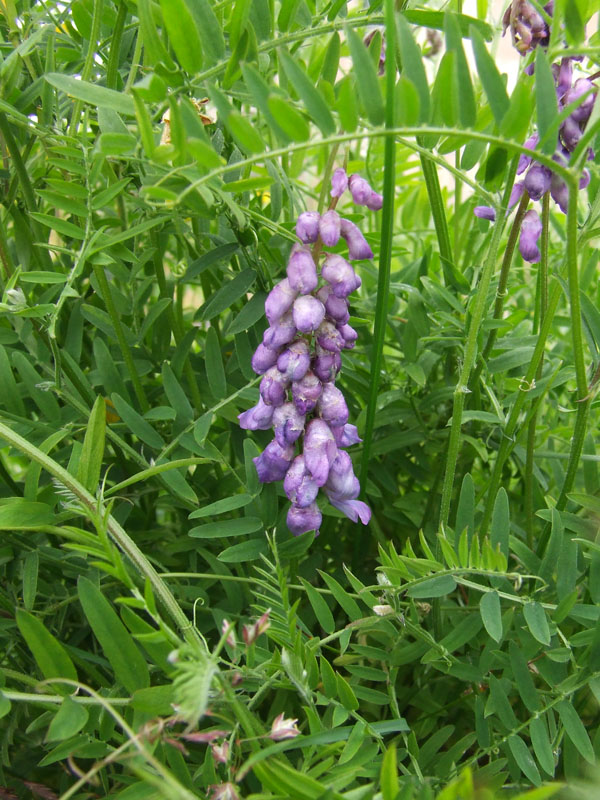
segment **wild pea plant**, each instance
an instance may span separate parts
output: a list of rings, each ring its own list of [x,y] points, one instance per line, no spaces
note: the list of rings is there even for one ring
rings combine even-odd
[[[600,484],[595,440],[600,350],[598,271],[598,34],[593,2],[514,0],[505,9],[478,2],[476,18],[454,0],[437,9],[426,3],[234,0],[76,0],[71,4],[7,0],[0,10],[0,127],[3,189],[0,218],[0,497],[1,721],[0,796],[8,798],[332,798],[397,800],[594,797],[600,691],[600,548],[596,542]],[[508,82],[494,56],[500,36],[511,37],[519,76]]]

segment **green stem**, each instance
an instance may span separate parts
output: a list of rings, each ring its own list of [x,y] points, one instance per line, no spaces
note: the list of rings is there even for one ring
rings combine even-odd
[[[122,36],[127,13],[127,7],[125,1],[120,1],[112,35],[106,74],[106,83],[108,88],[117,89],[118,66],[121,46]]]
[[[380,380],[387,315],[393,238],[395,187],[395,137],[387,136],[385,140],[382,224],[380,246],[378,282],[375,316],[369,391],[361,465],[360,480],[363,492],[366,490],[366,483]],[[394,86],[396,74],[395,60],[390,58],[386,63],[386,100],[385,123],[387,128],[392,128],[394,123]],[[395,52],[395,37],[394,4],[393,0],[385,0],[386,36],[387,47],[391,53]],[[359,536],[355,537],[355,554],[357,556]]]
[[[33,461],[39,464],[77,497],[92,518],[105,517],[107,530],[110,536],[116,544],[130,560],[141,576],[148,579],[160,601],[183,636],[191,645],[205,647],[202,641],[167,586],[146,557],[113,516],[107,513],[97,500],[71,474],[55,461],[0,421],[0,437]]]
[[[101,21],[103,0],[94,0],[92,20],[89,43],[81,75],[82,81],[89,81],[91,76],[101,27]],[[83,102],[77,99],[74,104],[69,129],[69,135],[76,135],[79,124]]]
[[[444,203],[436,167],[424,154],[420,154],[420,160],[429,200],[430,207],[433,218],[444,274],[446,276],[453,263],[452,250]]]
[[[142,384],[136,370],[131,351],[124,335],[122,325],[112,298],[110,287],[103,266],[99,264],[94,264],[93,267],[94,274],[98,282],[102,297],[112,322],[119,345],[122,354],[130,375],[136,396],[141,409],[144,412],[148,411],[150,407]]]

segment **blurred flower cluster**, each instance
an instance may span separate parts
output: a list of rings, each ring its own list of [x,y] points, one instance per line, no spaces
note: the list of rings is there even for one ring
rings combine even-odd
[[[550,35],[550,28],[546,19],[536,9],[529,0],[514,0],[507,9],[503,17],[503,34],[510,28],[514,46],[523,56],[539,45],[547,46]],[[554,4],[552,0],[542,7],[547,16],[552,16]]]
[[[382,205],[382,199],[359,174],[347,175],[344,169],[337,169],[332,176],[330,208],[323,214],[310,211],[299,214],[295,231],[301,242],[293,246],[288,263],[286,277],[272,289],[265,301],[265,312],[269,325],[252,359],[252,367],[261,377],[259,404],[239,415],[240,427],[251,430],[274,429],[274,439],[254,461],[261,483],[283,480],[284,491],[291,502],[286,524],[294,535],[314,530],[318,532],[323,517],[316,501],[321,488],[330,502],[352,520],[367,524],[371,514],[369,507],[357,498],[361,490],[350,457],[344,448],[360,441],[356,427],[348,423],[349,412],[343,394],[334,384],[342,365],[341,352],[354,347],[358,334],[349,324],[348,296],[361,286],[361,281],[349,261],[336,253],[324,253],[324,262],[319,264],[323,248],[334,248],[343,237],[348,247],[349,260],[368,260],[373,254],[364,236],[354,223],[340,216],[334,207],[348,188],[355,203],[377,211]],[[297,442],[301,442],[301,453],[296,455]]]

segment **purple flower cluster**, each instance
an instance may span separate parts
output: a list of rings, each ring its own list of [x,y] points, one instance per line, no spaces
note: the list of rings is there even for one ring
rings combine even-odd
[[[350,260],[370,259],[373,254],[359,228],[349,220],[343,218],[334,210],[339,198],[348,188],[355,203],[376,210],[382,207],[382,199],[361,176],[338,169],[333,173],[330,208],[322,215],[310,211],[299,214],[295,230],[301,243],[293,245],[285,277],[272,290],[265,300],[265,312],[269,325],[252,359],[252,369],[261,376],[259,404],[239,415],[240,427],[250,430],[274,429],[274,438],[254,461],[261,483],[283,480],[284,491],[292,504],[287,514],[287,526],[296,535],[313,530],[318,531],[323,517],[316,501],[319,489],[323,489],[330,502],[352,520],[367,524],[371,515],[369,507],[358,499],[360,486],[345,448],[360,441],[356,427],[348,423],[349,413],[343,394],[334,384],[341,367],[341,350],[354,348],[358,333],[349,325],[348,297],[362,282],[349,262],[337,253],[326,253],[319,272],[318,256],[323,246],[334,248],[342,237],[347,243]],[[302,439],[302,454],[296,455],[296,443]]]
[[[544,47],[549,43],[550,30],[546,20],[533,6],[528,0],[514,0],[507,9],[503,17],[503,35],[510,27],[513,45],[523,56],[540,45]],[[552,17],[554,2],[550,0],[544,7],[545,13]]]

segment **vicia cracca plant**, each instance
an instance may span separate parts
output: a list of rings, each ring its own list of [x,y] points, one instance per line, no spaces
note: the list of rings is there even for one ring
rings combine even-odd
[[[358,333],[349,325],[348,296],[361,286],[361,280],[349,262],[339,254],[323,252],[323,247],[334,248],[342,237],[346,241],[350,261],[370,259],[373,254],[360,229],[351,221],[341,217],[335,209],[341,196],[348,188],[355,203],[378,211],[382,205],[382,197],[358,174],[349,175],[340,167],[332,176],[329,208],[323,215],[309,210],[300,214],[296,224],[296,233],[301,243],[293,245],[287,268],[287,276],[272,289],[265,301],[265,312],[269,325],[252,359],[252,368],[262,377],[258,404],[239,415],[240,427],[249,430],[266,430],[273,427],[275,436],[260,456],[254,459],[260,482],[282,481],[285,493],[292,504],[287,515],[287,525],[293,534],[298,535],[312,530],[319,531],[322,515],[316,501],[321,488],[331,503],[354,522],[368,523],[371,516],[370,508],[359,499],[360,484],[353,470],[352,460],[344,448],[361,441],[355,426],[348,423],[349,413],[343,392],[334,384],[342,366],[341,351],[354,348]],[[298,440],[301,444],[301,454],[295,454]]]

